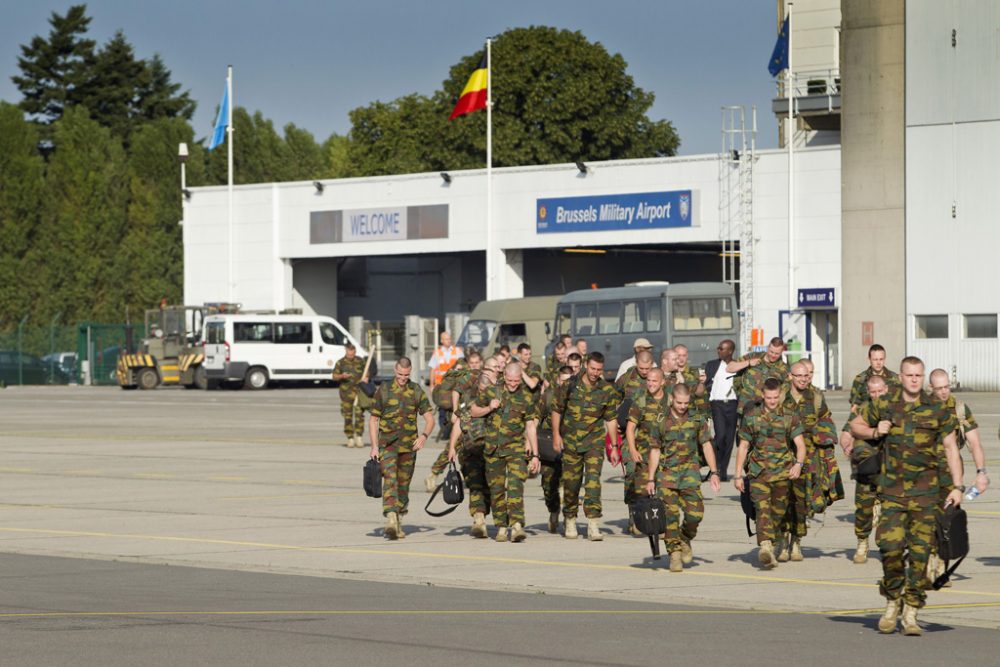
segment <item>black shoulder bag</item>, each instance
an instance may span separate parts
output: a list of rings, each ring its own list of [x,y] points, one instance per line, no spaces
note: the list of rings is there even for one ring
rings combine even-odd
[[[660,560],[659,538],[666,530],[667,523],[666,508],[660,497],[643,495],[636,499],[629,508],[633,524],[642,533],[648,536],[654,560]]]
[[[464,501],[464,483],[462,478],[453,461],[449,461],[449,466],[442,483],[437,486],[431,495],[425,507],[425,511],[431,516],[438,517],[446,516],[455,510]],[[441,493],[444,501],[451,506],[440,512],[436,512],[429,509],[432,503],[439,493]]]
[[[363,487],[368,497],[381,498],[382,494],[382,482],[381,465],[377,458],[369,458],[364,467],[363,478]]]
[[[966,511],[949,503],[938,517],[935,532],[938,557],[945,561],[957,560],[943,574],[935,579],[932,585],[934,590],[938,590],[948,582],[950,577],[968,554],[969,550],[969,538]]]

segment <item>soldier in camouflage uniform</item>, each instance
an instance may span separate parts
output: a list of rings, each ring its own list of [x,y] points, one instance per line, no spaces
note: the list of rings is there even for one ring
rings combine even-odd
[[[711,417],[711,413],[707,394],[705,390],[705,378],[703,369],[688,366],[689,356],[689,349],[684,344],[678,344],[673,348],[677,355],[677,364],[684,380],[684,384],[691,390],[691,397],[689,412],[694,416],[698,416],[707,422]]]
[[[454,418],[456,401],[456,388],[462,384],[475,386],[478,380],[478,374],[482,367],[482,357],[476,350],[470,350],[466,356],[458,359],[452,367],[446,373],[439,384],[431,393],[437,403],[437,396],[444,394],[447,398],[448,407],[439,406],[444,412],[449,424],[448,428],[441,428],[439,435],[448,434],[449,444],[451,440],[450,428],[457,422]],[[446,445],[435,460],[428,475],[425,479],[425,487],[428,493],[433,493],[438,483],[438,476],[446,469],[449,459],[449,446]]]
[[[738,374],[734,379],[734,387],[737,392],[738,405],[737,409],[739,417],[746,414],[750,407],[761,402],[764,382],[769,378],[777,378],[784,381],[788,374],[788,367],[782,358],[785,347],[783,342],[780,338],[776,337],[770,340],[766,352],[762,355],[755,353],[749,353],[737,360],[730,361],[726,368],[727,372]]]
[[[701,490],[700,461],[699,449],[710,467],[710,485],[717,493],[721,487],[712,444],[711,430],[703,417],[688,413],[692,394],[686,384],[673,386],[671,406],[665,415],[661,415],[650,432],[646,491],[650,496],[656,491],[667,508],[666,548],[670,556],[669,570],[676,573],[693,560],[692,542],[704,515],[704,504]]]
[[[358,414],[358,410],[355,404],[359,381],[367,381],[362,378],[365,364],[363,359],[357,356],[355,346],[349,342],[345,346],[345,356],[338,360],[333,369],[332,379],[339,382],[339,392],[341,412],[343,417],[345,434],[347,438],[347,447],[363,447],[363,414]]]
[[[602,513],[601,500],[601,472],[604,459],[606,437],[617,443],[618,431],[616,416],[618,394],[613,385],[603,378],[604,356],[596,352],[589,355],[585,370],[577,379],[571,379],[558,392],[556,409],[551,412],[554,451],[562,452],[564,497],[565,537],[574,540],[578,535],[576,528],[580,489],[585,488],[584,512],[588,520],[588,540],[602,541],[598,523]],[[617,465],[617,450],[613,448],[611,464]]]
[[[409,488],[415,466],[416,454],[424,445],[433,430],[434,423],[432,406],[421,386],[409,380],[413,365],[408,357],[401,357],[394,366],[394,381],[381,384],[375,394],[369,422],[371,445],[370,457],[380,460],[383,480],[383,514],[386,518],[385,534],[390,540],[406,537],[401,525],[401,519],[407,512],[409,497]],[[417,416],[423,416],[425,423],[423,431],[417,435]]]
[[[625,504],[630,505],[644,492],[649,448],[650,431],[666,411],[668,400],[665,393],[663,372],[657,368],[652,368],[646,371],[644,390],[634,392],[628,409],[623,456],[631,463],[626,463],[625,487]],[[630,514],[628,529],[635,537],[643,534],[634,526]]]
[[[476,538],[484,538],[488,537],[485,518],[490,511],[490,491],[487,483],[485,453],[486,417],[472,417],[472,411],[480,392],[484,392],[494,385],[496,375],[491,362],[477,377],[476,385],[461,384],[456,389],[459,397],[456,407],[453,428],[448,447],[448,460],[453,461],[458,458],[469,497],[469,510],[473,520],[471,535]]]
[[[543,377],[543,389],[556,385],[559,371],[567,362],[567,357],[568,353],[566,345],[560,341],[555,345],[553,353],[546,360],[546,368]]]
[[[778,556],[778,562],[802,561],[801,540],[807,533],[806,518],[824,512],[827,505],[839,498],[834,487],[839,473],[833,448],[836,443],[835,428],[830,410],[821,391],[810,384],[811,375],[805,363],[801,361],[793,364],[789,374],[790,385],[782,391],[782,400],[785,410],[796,413],[803,428],[806,447],[805,463],[800,477],[791,484],[792,496],[788,515],[783,523],[782,532],[786,536]]]
[[[522,366],[522,381],[537,397],[542,387],[543,376],[541,366],[532,360],[532,347],[527,343],[522,343],[517,346],[517,360]]]
[[[867,385],[868,379],[872,377],[882,377],[887,386],[890,394],[900,390],[900,383],[897,374],[885,367],[886,353],[885,348],[879,344],[874,344],[868,350],[869,367],[856,376],[852,383],[849,400],[852,414],[856,413],[858,408],[868,400]]]
[[[646,395],[647,381],[649,373],[654,367],[653,356],[649,350],[644,349],[637,352],[635,356],[635,365],[631,367],[615,381],[615,386],[619,394],[623,409],[631,410],[639,398]],[[622,449],[622,457],[624,472],[624,502],[628,507],[637,499],[636,484],[636,467],[641,459],[633,457],[633,453],[639,453],[631,446]],[[629,525],[629,531],[638,534],[631,522],[630,516]]]
[[[496,542],[522,542],[526,539],[523,489],[528,472],[537,473],[540,467],[537,438],[538,402],[523,381],[523,370],[520,362],[512,362],[505,369],[502,384],[490,386],[480,393],[472,410],[473,417],[486,417],[485,457],[487,482],[490,490],[490,502],[497,531]]]
[[[562,503],[562,455],[549,452],[549,460],[542,459],[541,481],[545,503],[549,512],[548,531],[553,534],[557,532]],[[560,387],[579,374],[582,361],[577,353],[566,355],[567,364],[557,369],[557,374],[551,384],[544,390],[540,403],[541,418],[539,427],[545,429],[550,440],[552,435],[551,420],[551,413],[555,409]]]
[[[734,477],[734,485],[742,494],[746,484],[750,485],[749,492],[756,509],[756,521],[759,563],[766,568],[774,568],[777,564],[774,555],[774,542],[788,509],[792,483],[801,475],[805,460],[806,450],[802,426],[796,413],[785,410],[781,402],[781,381],[776,378],[768,378],[763,385],[761,406],[749,404],[738,431],[737,473]],[[794,456],[791,448],[794,444]]]
[[[945,455],[954,487],[948,492],[947,502],[958,506],[964,491],[961,461],[955,434],[957,419],[940,400],[923,393],[924,363],[916,357],[905,357],[900,366],[901,391],[886,395],[862,405],[851,422],[851,432],[858,439],[874,439],[884,437],[885,463],[879,486],[882,513],[876,533],[884,570],[879,590],[887,600],[886,609],[878,624],[880,633],[894,633],[902,609],[903,634],[918,635],[923,633],[917,622],[917,612],[925,603],[926,573],[940,496],[940,458]]]
[[[854,564],[863,564],[867,562],[869,547],[869,537],[878,520],[880,509],[878,498],[878,476],[871,479],[862,478],[857,472],[857,463],[873,456],[881,457],[883,438],[876,438],[864,440],[856,440],[851,434],[849,418],[842,430],[841,445],[846,455],[850,458],[853,471],[852,477],[856,480],[854,526],[858,543],[853,559]],[[876,400],[887,393],[888,388],[884,378],[878,375],[872,375],[867,382],[869,400]]]

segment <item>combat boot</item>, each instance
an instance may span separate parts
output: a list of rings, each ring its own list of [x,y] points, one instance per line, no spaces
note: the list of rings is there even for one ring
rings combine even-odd
[[[471,530],[471,535],[475,538],[487,538],[488,536],[487,527],[485,521],[485,515],[481,512],[476,512],[473,517],[473,522]]]
[[[385,534],[388,539],[395,540],[399,538],[399,526],[397,513],[393,512],[386,513],[386,519]]]
[[[764,567],[769,569],[777,566],[776,565],[773,548],[773,544],[771,540],[765,540],[760,543],[758,551],[758,562]]]
[[[868,539],[860,540],[859,539],[856,552],[853,557],[853,562],[856,564],[862,564],[866,563],[868,558],[869,544]]]
[[[578,539],[578,534],[575,517],[567,517],[565,518],[564,531],[564,537],[567,539]]]
[[[588,524],[587,539],[590,541],[603,541],[603,536],[600,531],[598,523],[596,519],[589,519]]]
[[[432,470],[425,479],[425,488],[428,493],[433,493],[437,486],[437,476]]]
[[[895,631],[902,604],[902,600],[888,600],[885,611],[879,620],[878,625],[879,632],[885,634],[891,634]]]
[[[680,550],[670,551],[669,572],[681,572],[683,569],[683,556]]]
[[[629,518],[628,527],[627,532],[634,536],[638,537],[643,536],[643,533],[637,528],[635,524],[631,518]]]
[[[902,631],[905,636],[922,636],[922,629],[917,622],[917,615],[918,609],[908,604],[904,604],[902,614]]]
[[[356,448],[363,448],[364,446],[363,440],[362,436],[355,436],[354,440],[355,442],[354,443]]]
[[[776,559],[779,562],[787,562],[790,557],[790,547],[791,539],[790,535],[786,535],[781,542]]]
[[[801,538],[795,536],[791,541],[790,559],[794,562],[801,562],[804,558],[801,548]]]
[[[553,534],[557,532],[559,520],[559,512],[550,512],[548,523],[548,531]]]
[[[690,542],[686,540],[682,540],[680,552],[680,556],[682,563],[687,564],[692,563],[693,559],[693,551]]]
[[[501,542],[508,542],[509,540],[507,527],[498,527],[497,533],[494,541]]]
[[[511,541],[515,543],[519,543],[525,541],[526,535],[524,528],[520,522],[515,522],[511,530]]]

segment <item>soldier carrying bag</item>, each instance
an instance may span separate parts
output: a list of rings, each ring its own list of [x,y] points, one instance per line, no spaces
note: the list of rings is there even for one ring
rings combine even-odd
[[[377,458],[370,458],[366,463],[364,467],[363,478],[363,487],[368,497],[381,498],[382,494],[382,482],[381,465]]]
[[[932,586],[934,590],[938,590],[948,582],[950,577],[968,554],[969,550],[969,540],[966,511],[949,503],[939,515],[935,528],[935,535],[938,557],[946,562],[957,559],[955,563],[949,566],[945,572],[934,580]]]
[[[425,506],[425,510],[430,516],[439,517],[446,516],[455,510],[464,501],[464,483],[462,478],[453,461],[450,461],[443,482],[436,487]],[[444,500],[450,507],[440,512],[436,512],[429,509],[432,503],[440,492]]]
[[[666,507],[660,497],[644,495],[635,500],[629,507],[630,515],[633,523],[640,532],[648,536],[654,560],[660,560],[659,537],[665,532],[667,525]]]

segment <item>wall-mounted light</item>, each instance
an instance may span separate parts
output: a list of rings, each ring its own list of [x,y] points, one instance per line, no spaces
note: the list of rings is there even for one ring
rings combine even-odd
[[[586,164],[581,161],[576,161],[575,164],[581,175],[586,175],[588,172],[588,168]]]
[[[183,195],[186,200],[190,200],[192,196],[192,193],[190,189],[184,188],[182,190]]]
[[[318,195],[323,193],[324,191],[324,184],[318,180],[313,182],[313,184],[316,190],[316,194]]]
[[[443,180],[445,184],[449,184],[452,182],[452,178],[449,173],[445,172],[440,172],[440,175]]]
[[[567,253],[584,254],[604,254],[608,253],[606,249],[590,248],[564,248],[563,252]]]

